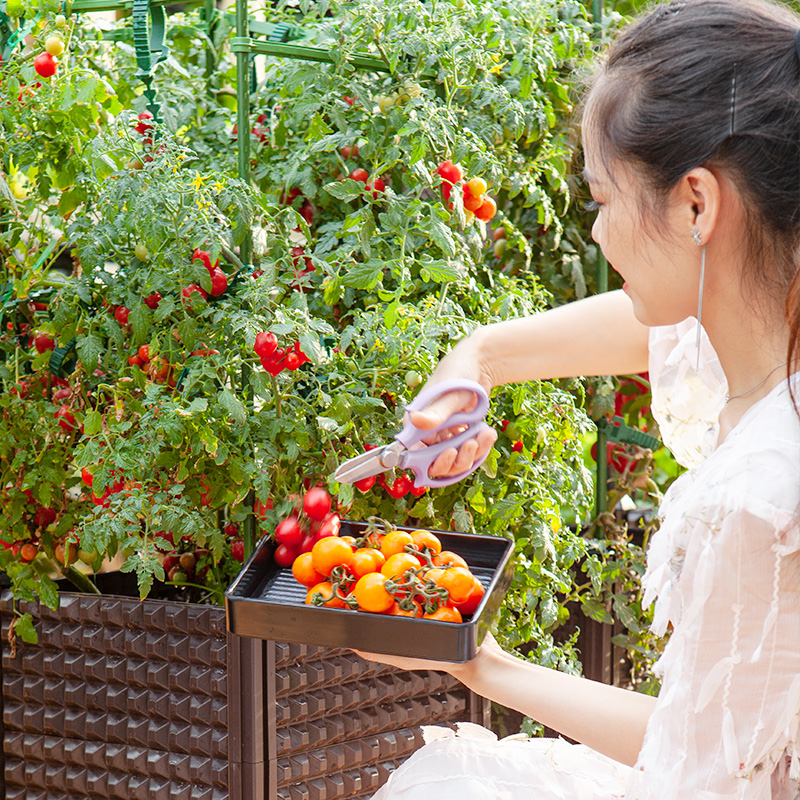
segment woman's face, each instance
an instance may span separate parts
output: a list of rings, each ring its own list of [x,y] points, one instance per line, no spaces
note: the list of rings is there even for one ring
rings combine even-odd
[[[690,207],[671,194],[655,208],[659,220],[653,220],[647,201],[646,188],[633,168],[617,162],[608,169],[599,156],[590,136],[585,134],[584,149],[586,167],[584,175],[592,194],[592,209],[596,206],[597,215],[592,228],[592,237],[600,247],[610,266],[621,275],[625,282],[623,288],[632,301],[635,315],[644,325],[653,326],[677,323],[697,313],[697,304],[701,250],[692,240]]]

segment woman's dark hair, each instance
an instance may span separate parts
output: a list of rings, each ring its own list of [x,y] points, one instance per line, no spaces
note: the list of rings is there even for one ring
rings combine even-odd
[[[587,106],[588,122],[604,162],[620,161],[635,164],[655,198],[663,197],[690,169],[702,165],[724,171],[738,187],[745,207],[749,248],[745,278],[752,287],[786,299],[786,318],[790,327],[789,368],[800,353],[800,92],[800,62],[794,42],[800,19],[785,7],[760,0],[690,0],[659,5],[618,35],[593,79]]]

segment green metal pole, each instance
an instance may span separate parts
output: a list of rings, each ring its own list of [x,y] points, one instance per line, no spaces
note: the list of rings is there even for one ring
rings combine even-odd
[[[603,428],[598,426],[596,454],[597,463],[595,493],[595,518],[607,511],[607,488],[608,476],[607,453],[607,434]],[[596,272],[596,289],[598,294],[608,292],[608,265],[604,256],[600,253],[597,261]],[[599,40],[602,34],[602,27],[603,5],[602,0],[593,0],[592,5],[595,37]]]
[[[236,51],[237,69],[237,137],[238,169],[239,179],[249,183],[250,178],[250,55],[247,51]],[[249,39],[248,15],[247,0],[236,0],[236,17],[237,37],[241,39]],[[252,240],[248,234],[240,249],[240,258],[246,264],[250,264],[252,260]]]

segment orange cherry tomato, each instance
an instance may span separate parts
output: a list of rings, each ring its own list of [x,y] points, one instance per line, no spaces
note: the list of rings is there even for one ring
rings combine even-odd
[[[350,570],[357,579],[366,574],[379,571],[385,560],[383,556],[379,551],[372,548],[360,548],[354,552],[350,565]]]
[[[417,557],[407,553],[396,553],[386,559],[385,563],[381,568],[381,573],[389,578],[399,577],[405,574],[407,570],[412,570],[417,571],[420,567],[420,562]]]
[[[439,585],[439,581],[444,574],[446,570],[442,568],[434,567],[424,572],[422,576],[425,579],[429,580],[438,585]]]
[[[423,615],[423,618],[440,621],[459,623],[463,621],[461,614],[458,609],[448,606],[442,606],[434,611]]]
[[[313,568],[311,552],[299,554],[292,563],[292,573],[295,579],[301,584],[307,587],[311,587],[320,582],[325,578]]]
[[[337,536],[326,536],[315,543],[311,551],[313,568],[323,576],[329,576],[334,568],[338,566],[349,567],[353,557],[353,548]]]
[[[485,197],[482,203],[478,209],[474,211],[476,217],[483,221],[489,221],[494,217],[497,211],[497,206],[494,200],[490,197]]]
[[[395,601],[393,596],[386,589],[385,584],[388,579],[379,572],[366,574],[357,581],[352,591],[360,610],[376,613],[383,613],[389,610]]]
[[[425,530],[411,532],[412,537],[417,549],[422,550],[426,547],[433,553],[440,553],[442,550],[442,545],[438,537],[429,531]]]
[[[355,547],[356,543],[356,541],[355,537],[349,536],[341,536],[340,539],[353,547]]]
[[[474,577],[470,571],[462,567],[453,567],[446,570],[438,581],[438,585],[447,590],[451,601],[456,606],[467,601],[474,590]]]
[[[392,531],[384,536],[381,542],[381,551],[387,559],[391,556],[395,554],[404,552],[406,545],[414,545],[414,541],[410,533],[403,531]]]
[[[462,557],[451,551],[443,551],[433,556],[432,560],[435,566],[445,566],[449,565],[469,568],[466,562]]]
[[[474,584],[473,591],[464,603],[455,603],[462,616],[473,614],[477,609],[485,593],[485,589],[478,579],[473,576],[474,580]]]
[[[336,595],[330,582],[325,581],[317,584],[308,589],[306,596],[306,604],[313,605],[320,605],[332,608],[345,608],[346,604],[341,598]],[[320,601],[315,603],[315,595],[321,595]]]
[[[474,213],[481,207],[484,201],[483,195],[473,195],[469,193],[466,186],[465,186],[463,194],[463,205],[466,210]]]
[[[404,608],[396,601],[389,610],[389,615],[395,616],[419,618],[423,616],[423,611],[419,604],[413,601],[413,608],[409,610]]]

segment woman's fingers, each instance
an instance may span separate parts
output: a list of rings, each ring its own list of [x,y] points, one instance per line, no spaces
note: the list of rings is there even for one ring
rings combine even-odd
[[[464,473],[471,469],[474,463],[489,452],[497,439],[497,433],[492,427],[466,442],[459,448],[451,448],[446,450],[438,456],[429,469],[428,473],[431,478],[447,477]]]

